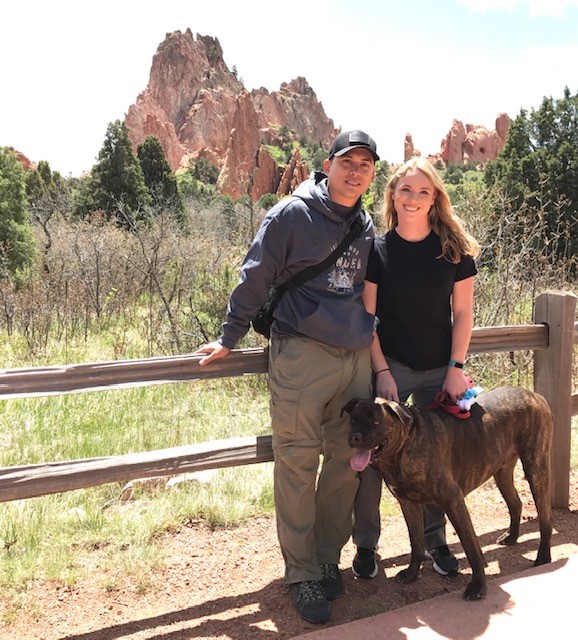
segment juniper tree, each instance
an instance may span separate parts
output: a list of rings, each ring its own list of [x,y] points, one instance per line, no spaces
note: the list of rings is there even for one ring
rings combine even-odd
[[[541,248],[548,247],[561,258],[578,256],[578,94],[574,95],[565,87],[563,98],[545,97],[538,109],[529,111],[522,109],[511,125],[506,143],[497,160],[488,163],[485,170],[485,178],[488,185],[496,185],[501,188],[511,203],[511,213],[515,216],[530,214],[543,220],[544,228]],[[520,234],[524,234],[524,229],[529,225],[526,219],[519,219]]]
[[[96,211],[103,211],[109,219],[116,218],[123,227],[130,228],[138,221],[146,218],[151,199],[147,189],[139,160],[132,149],[126,126],[123,122],[118,120],[108,125],[104,142],[98,156],[98,160],[90,174],[82,181],[75,206],[75,213],[83,218]]]
[[[24,171],[15,154],[8,147],[0,147],[0,279],[12,279],[17,285],[26,277],[26,273],[33,264],[35,255],[35,242],[26,207],[26,192]]]
[[[167,210],[175,215],[180,222],[184,222],[184,204],[180,193],[178,189],[176,177],[172,171],[158,137],[148,135],[143,142],[137,146],[137,156],[139,160],[148,192],[150,196],[154,211],[161,213]]]

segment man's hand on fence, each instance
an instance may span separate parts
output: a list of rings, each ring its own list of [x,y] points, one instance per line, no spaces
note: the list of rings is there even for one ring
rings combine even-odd
[[[203,366],[214,360],[227,356],[231,350],[218,342],[211,342],[196,350],[192,355],[208,354],[207,356],[199,360],[199,365]]]

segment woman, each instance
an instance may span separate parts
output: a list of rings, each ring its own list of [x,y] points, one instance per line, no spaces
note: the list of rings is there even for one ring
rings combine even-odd
[[[454,212],[441,178],[431,163],[423,158],[413,158],[399,167],[387,183],[385,199],[385,216],[388,232],[375,240],[366,275],[364,298],[367,310],[375,314],[378,320],[371,350],[375,395],[398,402],[405,402],[411,394],[414,405],[427,406],[442,389],[455,402],[469,388],[463,369],[473,326],[473,279],[476,272],[474,257],[479,253],[479,243],[465,231],[461,221]],[[358,550],[353,562],[353,573],[360,578],[374,578],[378,571],[375,554],[380,533],[379,507],[382,484],[381,476],[374,468],[369,467],[360,474],[360,483],[355,502],[353,538]],[[424,505],[425,544],[436,571],[443,575],[455,575],[460,567],[448,548],[445,535],[445,514],[438,505]]]

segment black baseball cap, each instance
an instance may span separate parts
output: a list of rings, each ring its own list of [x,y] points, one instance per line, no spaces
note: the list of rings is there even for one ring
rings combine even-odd
[[[340,156],[355,148],[365,148],[371,153],[375,162],[380,159],[377,153],[375,141],[367,134],[360,130],[353,130],[340,133],[334,140],[329,151],[328,160],[336,156]]]

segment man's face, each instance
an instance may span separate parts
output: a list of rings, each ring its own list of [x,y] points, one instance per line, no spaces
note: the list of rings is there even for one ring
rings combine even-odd
[[[328,176],[328,190],[332,201],[343,206],[350,207],[354,206],[359,198],[369,187],[375,175],[375,163],[372,155],[367,149],[356,148],[341,156],[335,156],[331,160],[325,159],[323,167],[325,172]]]

